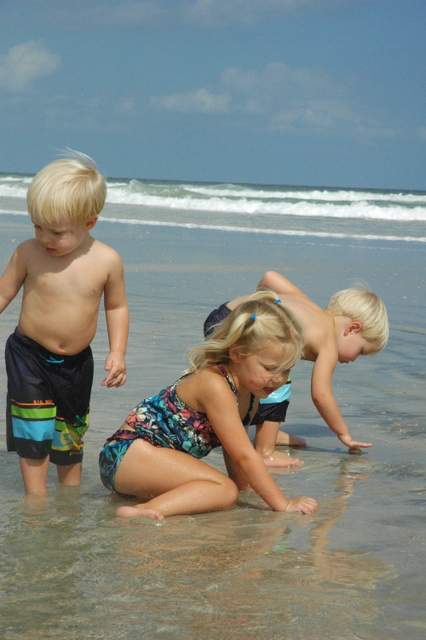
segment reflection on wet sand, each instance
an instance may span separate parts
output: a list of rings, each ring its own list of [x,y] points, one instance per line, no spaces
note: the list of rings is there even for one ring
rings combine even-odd
[[[309,639],[354,637],[345,635],[350,629],[353,634],[359,625],[381,624],[382,613],[372,593],[377,583],[393,579],[393,568],[362,552],[329,548],[329,535],[334,526],[343,516],[357,481],[364,480],[364,475],[356,473],[353,459],[344,459],[335,486],[335,497],[321,507],[321,516],[290,518],[257,509],[237,509],[226,513],[174,519],[173,526],[143,528],[143,533],[132,527],[118,542],[124,552],[111,557],[111,570],[116,576],[125,570],[127,577],[125,583],[118,582],[117,600],[121,609],[131,597],[133,615],[149,610],[149,627],[153,633],[163,627],[166,637],[207,638],[242,638],[248,639],[271,638]],[[308,528],[309,548],[303,552],[288,546],[286,542],[289,532],[299,529]],[[141,599],[135,602],[137,592]]]

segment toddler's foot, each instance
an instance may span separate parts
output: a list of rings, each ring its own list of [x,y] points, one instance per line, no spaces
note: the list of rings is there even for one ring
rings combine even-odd
[[[160,522],[164,522],[165,518],[159,511],[141,506],[132,507],[130,506],[121,506],[116,511],[116,516],[129,519],[134,518],[143,517],[160,521]]]
[[[291,436],[287,433],[282,431],[278,431],[276,442],[276,446],[304,447],[306,447],[306,442],[298,438]]]
[[[282,453],[275,450],[269,455],[262,455],[262,459],[267,467],[292,467],[299,466],[303,465],[303,461],[297,458],[293,458],[288,455]]]

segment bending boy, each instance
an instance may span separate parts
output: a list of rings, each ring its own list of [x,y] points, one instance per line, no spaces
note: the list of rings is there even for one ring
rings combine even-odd
[[[126,380],[125,356],[129,324],[122,259],[112,248],[94,239],[90,234],[105,203],[106,184],[93,161],[83,154],[73,152],[70,157],[50,163],[34,177],[27,194],[28,210],[35,228],[35,238],[24,241],[16,248],[0,281],[0,313],[4,310],[23,287],[23,294],[18,326],[7,342],[5,354],[8,380],[8,407],[7,411],[8,449],[18,451],[25,492],[45,494],[49,460],[56,465],[60,484],[80,485],[83,450],[83,436],[89,425],[90,399],[93,376],[93,358],[90,344],[96,332],[100,302],[103,295],[110,349],[104,366],[108,374],[101,384],[108,387],[120,387]]]
[[[314,363],[311,381],[311,397],[322,418],[343,444],[350,449],[371,447],[371,443],[354,440],[342,415],[332,391],[332,379],[336,364],[353,362],[359,355],[375,355],[384,348],[388,340],[389,328],[386,307],[377,295],[365,289],[354,288],[340,291],[333,295],[326,309],[320,308],[301,290],[280,274],[269,270],[261,278],[257,290],[270,289],[277,293],[280,302],[297,314],[305,328],[305,345],[303,358]],[[280,422],[284,421],[290,395],[290,389],[288,384],[277,391],[277,398],[267,398],[265,404],[259,405],[259,410],[251,422],[256,425],[255,447],[267,466],[287,466],[295,460],[275,450],[275,445],[305,446],[304,442],[279,431]],[[204,324],[205,336],[248,296],[242,296],[224,304],[209,315]]]

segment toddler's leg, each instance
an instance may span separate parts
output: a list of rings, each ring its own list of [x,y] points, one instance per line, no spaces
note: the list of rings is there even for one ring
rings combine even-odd
[[[306,442],[300,439],[289,435],[288,433],[278,430],[276,441],[276,446],[302,447],[306,447]]]
[[[47,482],[47,477],[49,465],[49,456],[43,459],[34,459],[19,457],[20,465],[25,491],[29,493],[47,494],[47,490],[46,486]]]
[[[60,484],[71,486],[77,486],[81,484],[82,464],[81,462],[70,465],[57,465],[57,470],[58,480]]]
[[[275,450],[280,423],[279,422],[265,421],[263,423],[256,426],[256,434],[254,444],[256,450],[263,460],[266,466],[273,467],[300,466],[304,462],[297,458],[293,458],[281,452]]]

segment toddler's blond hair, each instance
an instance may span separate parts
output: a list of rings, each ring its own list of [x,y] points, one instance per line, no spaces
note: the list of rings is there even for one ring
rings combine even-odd
[[[326,309],[336,316],[344,316],[348,317],[352,320],[360,322],[362,326],[360,333],[363,338],[370,342],[378,342],[378,347],[370,354],[373,355],[379,352],[386,346],[389,335],[389,326],[386,308],[379,296],[365,288],[359,288],[355,287],[336,292],[332,297]]]
[[[70,150],[68,156],[62,159],[54,161],[47,165],[35,176],[30,185],[27,194],[28,211],[34,224],[49,224],[61,222],[66,222],[72,224],[83,222],[98,214],[103,208],[106,197],[106,180],[99,172],[94,161],[88,156],[82,153]]]

